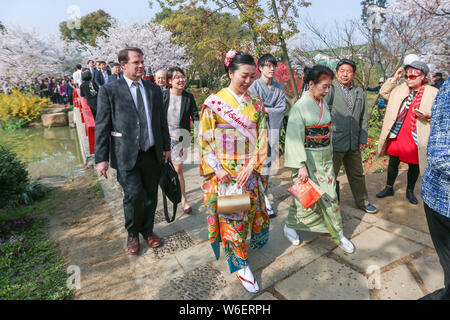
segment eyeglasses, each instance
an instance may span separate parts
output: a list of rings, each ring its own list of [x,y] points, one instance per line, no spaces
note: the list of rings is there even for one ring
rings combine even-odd
[[[406,75],[403,77],[407,80],[414,80],[419,76],[415,75]]]

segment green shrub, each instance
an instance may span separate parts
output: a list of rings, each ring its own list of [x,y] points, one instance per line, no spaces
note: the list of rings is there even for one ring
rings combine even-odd
[[[11,149],[0,145],[0,208],[11,206],[16,206],[20,204],[29,204],[44,195],[45,191],[41,184],[37,181],[29,180],[25,162],[24,164]]]
[[[12,118],[14,119],[12,119],[5,121],[0,121],[0,128],[7,131],[11,131],[20,129],[24,127],[28,124],[28,121],[24,119]]]

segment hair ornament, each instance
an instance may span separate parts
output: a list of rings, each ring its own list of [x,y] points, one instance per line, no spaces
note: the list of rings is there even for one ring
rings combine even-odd
[[[232,59],[236,57],[237,51],[235,50],[230,50],[226,55],[225,62],[225,66],[228,67],[229,67]]]

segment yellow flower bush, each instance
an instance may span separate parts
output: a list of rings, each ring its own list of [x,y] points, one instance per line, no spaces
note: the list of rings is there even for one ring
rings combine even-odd
[[[29,122],[40,118],[43,109],[48,107],[49,103],[49,98],[42,98],[28,93],[24,93],[14,88],[10,94],[0,94],[0,121],[7,121],[13,118],[23,119]]]

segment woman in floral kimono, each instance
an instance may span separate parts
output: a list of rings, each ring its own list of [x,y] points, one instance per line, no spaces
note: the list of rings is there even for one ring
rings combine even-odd
[[[336,192],[336,182],[333,169],[331,137],[331,117],[324,98],[329,91],[334,74],[330,69],[324,66],[316,65],[306,75],[305,80],[309,85],[309,89],[294,106],[289,115],[285,148],[285,166],[292,168],[292,178],[294,182],[298,180],[305,182],[309,179],[318,184],[320,188],[324,193],[321,199],[308,209],[304,208],[302,204],[294,198],[291,205],[287,221],[284,230],[285,236],[295,245],[301,244],[296,230],[300,230],[331,234],[333,241],[347,253],[354,253],[354,246],[343,234],[341,214]]]
[[[248,249],[246,243],[247,235],[251,233],[250,247],[255,248],[261,248],[267,243],[269,235],[269,219],[265,207],[264,186],[260,176],[268,148],[268,130],[264,107],[260,98],[250,95],[247,91],[255,79],[256,73],[255,61],[251,55],[232,50],[227,55],[225,62],[225,68],[231,80],[230,86],[211,96],[205,101],[201,114],[199,132],[199,142],[201,149],[201,161],[200,168],[204,181],[202,187],[208,223],[209,239],[217,259],[220,257],[220,242],[222,242],[231,273],[237,272],[237,276],[245,288],[250,292],[257,292],[259,288],[248,264]],[[246,212],[238,212],[230,214],[217,214],[217,201],[218,193],[221,188],[232,186],[237,183],[245,192],[250,193],[251,209]]]

